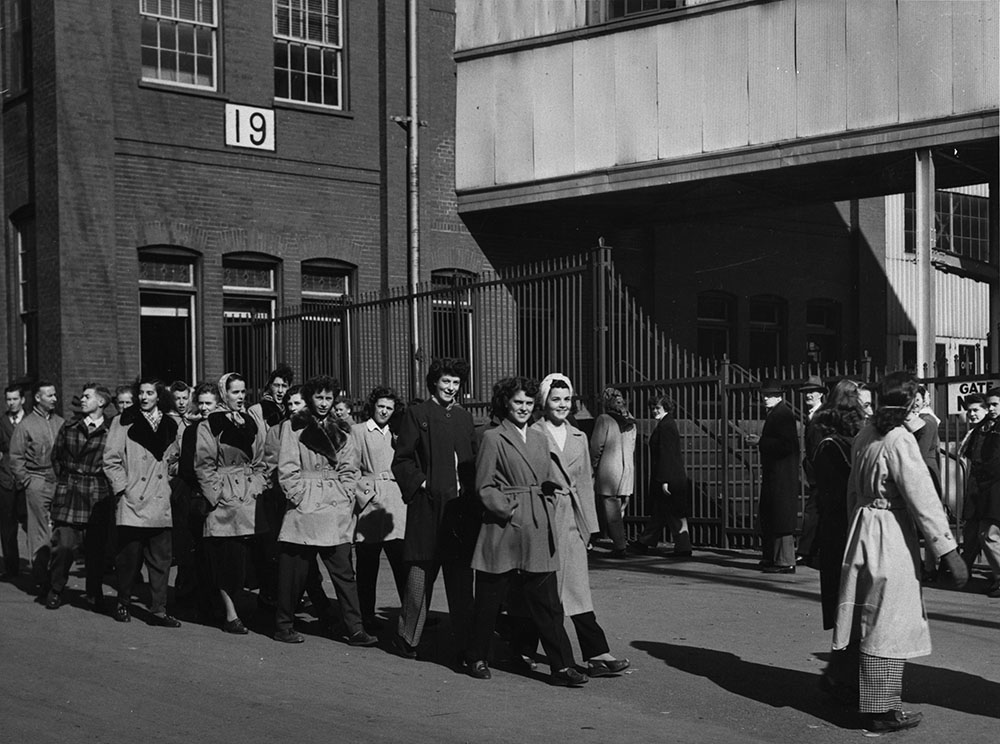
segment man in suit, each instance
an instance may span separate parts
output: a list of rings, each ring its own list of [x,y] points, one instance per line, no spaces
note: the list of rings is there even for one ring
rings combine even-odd
[[[760,437],[748,437],[748,442],[759,447],[762,476],[759,504],[759,519],[763,556],[762,565],[764,573],[795,573],[794,533],[796,528],[799,494],[799,439],[795,416],[790,407],[783,401],[783,387],[778,380],[768,380],[762,385],[760,393],[767,413]]]
[[[86,602],[95,611],[101,610],[103,564],[110,526],[113,518],[109,484],[103,470],[103,455],[111,419],[105,417],[105,409],[112,403],[112,395],[108,389],[95,383],[84,385],[80,399],[81,417],[64,425],[59,432],[53,450],[52,461],[58,480],[51,508],[52,521],[54,525],[49,568],[49,591],[46,597],[46,608],[56,610],[62,603],[62,596],[73,560],[75,550],[82,545],[84,550],[86,577]]]
[[[18,542],[18,524],[24,525],[25,513],[24,491],[17,486],[10,466],[9,455],[10,443],[16,428],[24,417],[24,392],[18,384],[10,384],[5,391],[6,412],[0,419],[0,546],[4,559],[4,571],[2,576],[4,580],[16,580],[20,571],[20,558]]]
[[[50,507],[56,488],[56,477],[51,460],[51,456],[56,437],[65,422],[55,411],[58,400],[55,386],[51,382],[41,381],[36,384],[33,396],[34,407],[31,413],[27,414],[15,430],[10,445],[10,463],[16,484],[25,490],[27,510],[27,526],[28,548],[32,562],[32,575],[43,591],[47,592],[47,572],[50,553],[51,527],[50,518]]]

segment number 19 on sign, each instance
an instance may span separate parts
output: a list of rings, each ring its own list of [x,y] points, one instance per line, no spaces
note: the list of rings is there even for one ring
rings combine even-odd
[[[274,111],[270,110],[232,104],[226,104],[226,145],[229,146],[271,151],[275,151],[274,136]]]

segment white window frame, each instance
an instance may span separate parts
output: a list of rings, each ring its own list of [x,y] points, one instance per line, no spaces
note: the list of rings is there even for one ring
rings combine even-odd
[[[154,317],[158,316],[175,317],[188,317],[190,325],[190,350],[191,360],[190,379],[198,380],[198,348],[197,287],[195,279],[195,272],[197,257],[169,250],[159,250],[153,248],[138,251],[137,264],[142,262],[144,257],[154,262],[157,258],[180,258],[188,270],[188,282],[169,282],[138,279],[140,317]],[[177,308],[164,307],[153,304],[145,304],[143,300],[146,293],[164,296],[169,295],[178,299]],[[187,314],[177,312],[181,307],[181,301],[184,301],[183,309]],[[140,343],[139,354],[142,359],[142,341],[140,332]]]
[[[189,25],[198,28],[207,28],[211,30],[212,60],[212,80],[210,85],[184,82],[156,77],[147,77],[144,73],[141,79],[146,82],[199,90],[217,90],[218,86],[219,66],[219,47],[218,43],[219,23],[219,0],[212,0],[212,21],[208,22],[200,20],[184,18],[178,15],[171,15],[144,10],[147,3],[157,0],[139,0],[140,24],[143,19],[153,19],[157,21],[158,33],[161,22]],[[164,49],[159,43],[158,35],[158,53]],[[162,71],[158,57],[157,70]],[[196,44],[194,57],[198,57]],[[143,48],[140,39],[140,56]],[[158,0],[163,3],[171,0]],[[174,54],[180,54],[178,49]],[[172,0],[175,4],[179,1]]]
[[[344,80],[346,67],[345,60],[344,21],[346,5],[346,0],[321,0],[323,7],[321,15],[324,20],[329,14],[329,3],[337,3],[338,17],[337,31],[338,43],[310,39],[306,37],[279,33],[278,28],[278,16],[279,6],[290,13],[293,7],[301,7],[305,13],[308,0],[272,0],[272,16],[274,41],[285,43],[286,52],[292,44],[303,47],[303,54],[307,55],[309,48],[324,50],[332,50],[336,51],[337,69],[337,104],[320,103],[289,97],[279,97],[275,89],[275,100],[279,101],[332,110],[344,110]],[[292,71],[288,69],[289,80],[287,85],[291,95],[291,77]],[[279,68],[273,67],[276,75]],[[324,21],[323,26],[325,35],[326,25]],[[324,76],[320,73],[321,81]]]

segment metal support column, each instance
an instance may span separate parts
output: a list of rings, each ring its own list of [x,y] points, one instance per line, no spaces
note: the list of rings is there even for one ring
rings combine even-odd
[[[995,373],[1000,373],[1000,277],[992,279],[989,288],[989,314],[990,320],[988,340],[988,358],[983,361],[988,371]],[[1000,180],[993,178],[989,181],[988,222],[989,244],[989,263],[995,270],[1000,270]]]
[[[916,328],[917,364],[918,375],[923,377],[948,374],[946,370],[934,370],[936,336],[935,315],[934,269],[931,262],[932,251],[935,244],[934,224],[935,212],[935,174],[932,151],[924,149],[915,154],[915,246],[918,280],[918,300],[915,321]]]
[[[407,49],[408,71],[407,83],[408,105],[408,239],[408,282],[411,295],[409,311],[411,342],[411,359],[410,396],[416,396],[420,390],[421,362],[418,304],[416,295],[420,279],[419,146],[418,86],[417,0],[409,0],[407,11]]]

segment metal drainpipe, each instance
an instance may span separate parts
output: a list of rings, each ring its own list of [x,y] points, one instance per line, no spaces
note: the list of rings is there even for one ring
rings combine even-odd
[[[418,66],[417,29],[417,0],[408,0],[407,29],[407,48],[408,70],[407,80],[408,118],[407,124],[408,144],[408,271],[410,295],[411,369],[411,398],[418,395],[420,374],[420,355],[418,306],[416,295],[420,279],[419,170]]]

